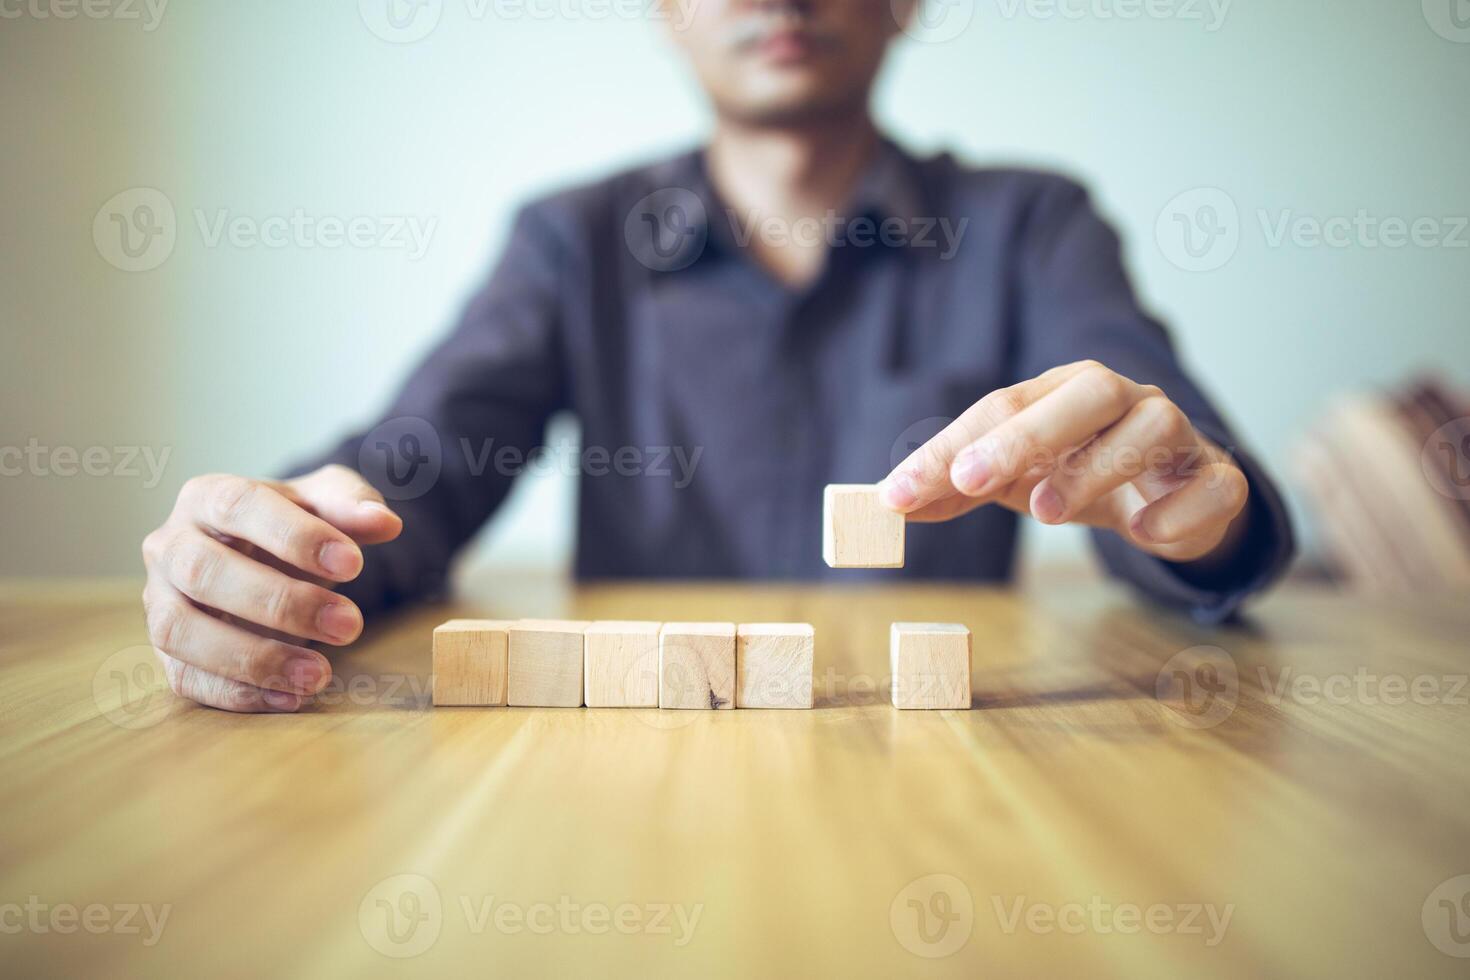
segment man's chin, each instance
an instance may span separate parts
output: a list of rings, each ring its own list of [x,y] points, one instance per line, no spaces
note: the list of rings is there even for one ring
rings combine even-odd
[[[848,108],[851,100],[835,99],[830,91],[823,91],[818,85],[767,93],[725,103],[719,106],[721,113],[748,125],[777,127],[803,125],[830,119],[833,113]]]

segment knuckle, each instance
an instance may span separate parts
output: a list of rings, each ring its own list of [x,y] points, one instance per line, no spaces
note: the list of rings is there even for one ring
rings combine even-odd
[[[1102,403],[1111,406],[1119,405],[1125,402],[1129,394],[1129,384],[1123,377],[1100,365],[1086,367],[1078,377],[1078,382],[1084,386]]]
[[[165,652],[171,652],[178,649],[187,636],[190,611],[183,602],[174,599],[145,601],[145,617],[149,637],[154,647]]]
[[[312,623],[312,618],[307,612],[311,603],[304,590],[287,582],[270,585],[264,594],[263,609],[266,620],[271,625],[285,628],[289,632],[294,632]]]
[[[185,669],[186,665],[174,658],[165,655],[160,658],[162,663],[167,684],[170,690],[177,696],[187,698],[189,697],[185,680],[186,673]]]
[[[1233,516],[1243,508],[1248,499],[1248,481],[1242,472],[1234,466],[1220,466],[1219,487],[1221,498]]]
[[[1179,435],[1187,422],[1181,410],[1167,398],[1160,395],[1147,398],[1138,403],[1137,410],[1149,433],[1155,439],[1166,439]]]
[[[146,535],[141,544],[141,551],[145,566],[151,567],[159,562],[165,551],[165,533],[163,528],[158,528]]]
[[[1024,397],[1015,387],[1011,387],[996,390],[982,400],[993,419],[998,420],[1008,419],[1019,414],[1027,406]]]
[[[217,552],[212,548],[195,543],[180,542],[171,549],[170,566],[175,584],[183,591],[192,595],[209,591],[214,580],[219,560]]]
[[[217,524],[223,527],[237,526],[252,506],[258,485],[255,481],[234,477],[219,478],[211,485],[208,496],[210,512]]]
[[[257,702],[254,691],[246,685],[224,678],[215,678],[213,682],[214,688],[214,703],[225,711],[246,712],[255,708]]]

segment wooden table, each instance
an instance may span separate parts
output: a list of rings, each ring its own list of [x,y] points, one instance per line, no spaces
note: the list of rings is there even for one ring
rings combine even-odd
[[[156,687],[135,590],[9,585],[0,597],[0,973],[24,977],[309,975],[906,977],[1175,976],[1467,976],[1469,947],[1470,838],[1470,603],[1463,597],[1383,604],[1294,590],[1264,601],[1250,626],[1211,631],[1133,604],[1120,590],[1066,589],[1042,597],[968,588],[927,589],[645,586],[503,593],[500,605],[426,609],[386,624],[341,657],[325,704],[298,716],[240,717],[183,703]],[[543,615],[560,611],[583,618],[806,620],[817,626],[817,707],[811,711],[660,712],[652,710],[433,709],[428,705],[429,629],[452,614]],[[974,710],[900,714],[884,702],[887,625],[892,620],[963,621],[975,630]]]

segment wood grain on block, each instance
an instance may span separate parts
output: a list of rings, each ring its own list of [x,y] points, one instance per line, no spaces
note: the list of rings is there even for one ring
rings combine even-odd
[[[734,707],[736,629],[734,623],[664,623],[659,636],[659,708],[730,709]]]
[[[510,706],[579,707],[583,702],[583,687],[585,631],[590,624],[582,621],[542,620],[523,620],[512,624],[508,631],[507,701]]]
[[[835,568],[898,568],[904,565],[905,532],[906,522],[904,515],[892,511],[881,504],[877,487],[873,485],[834,485],[826,486],[824,493],[823,557],[828,566]]]
[[[735,707],[740,708],[781,708],[810,709],[813,705],[814,629],[810,624],[776,623],[772,624],[742,624],[737,627]]]
[[[890,664],[893,685],[892,698],[894,707],[902,709],[968,709],[971,705],[971,631],[963,625],[932,623],[892,623],[890,637]]]
[[[507,684],[508,628],[511,624],[506,621],[457,619],[445,622],[434,629],[432,645],[432,704],[439,706],[506,706]]]
[[[660,623],[639,621],[596,621],[586,629],[585,664],[585,704],[589,707],[657,707],[659,702],[658,654]]]

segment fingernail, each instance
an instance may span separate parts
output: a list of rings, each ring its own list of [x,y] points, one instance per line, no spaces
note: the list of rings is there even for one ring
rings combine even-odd
[[[301,705],[301,698],[297,695],[286,692],[267,690],[263,692],[263,699],[267,706],[273,709],[283,711],[295,711]]]
[[[907,474],[897,473],[891,475],[883,481],[880,487],[880,500],[886,506],[892,509],[903,509],[911,507],[917,502],[918,498],[911,479]]]
[[[1153,539],[1144,528],[1143,523],[1143,513],[1134,516],[1130,521],[1129,527],[1130,535],[1136,540],[1145,543],[1153,543]]]
[[[383,503],[375,500],[362,501],[359,505],[359,509],[372,513],[390,516],[396,516],[392,510]]]
[[[1055,524],[1061,520],[1064,510],[1064,505],[1058,493],[1049,485],[1043,484],[1036,493],[1032,503],[1032,513],[1035,518],[1046,524]]]
[[[316,693],[324,684],[330,670],[319,658],[312,656],[293,656],[287,661],[285,669],[287,682],[299,691],[306,693]]]
[[[954,462],[951,475],[952,482],[961,492],[972,495],[977,494],[987,486],[992,474],[992,468],[988,453],[982,444],[964,450]]]
[[[321,549],[319,560],[323,568],[335,577],[347,578],[357,575],[361,566],[361,555],[356,547],[339,542],[329,542]]]
[[[361,617],[355,607],[340,603],[329,603],[322,608],[318,615],[318,626],[321,632],[332,639],[346,642],[356,637],[361,627]]]

